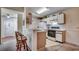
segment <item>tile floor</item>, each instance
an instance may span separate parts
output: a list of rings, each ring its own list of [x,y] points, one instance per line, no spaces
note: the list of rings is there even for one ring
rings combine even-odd
[[[40,51],[79,51],[79,46],[75,46],[65,43],[62,44],[62,43],[55,42],[50,40],[46,39],[46,47],[40,49]]]
[[[42,51],[79,51],[79,47],[77,46],[70,45],[65,43],[63,44],[59,43],[46,39],[46,43],[47,43],[46,47],[45,47],[39,50]],[[16,51],[16,38],[9,38],[9,40],[5,42],[1,42],[3,43],[0,45],[0,51]],[[6,40],[7,40],[7,39],[6,38]]]
[[[52,40],[46,39],[46,47],[55,46],[61,44],[57,42],[55,42]]]
[[[0,46],[0,51],[16,51],[16,39],[14,38],[5,38],[7,39],[3,40]],[[6,40],[7,40],[7,41],[6,42]]]

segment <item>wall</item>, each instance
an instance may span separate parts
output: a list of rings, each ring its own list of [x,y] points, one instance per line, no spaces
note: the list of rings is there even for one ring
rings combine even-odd
[[[22,19],[22,14],[18,14],[18,24],[17,22],[18,26],[18,31],[22,33],[22,21],[23,17]]]
[[[17,24],[16,26],[17,22],[17,15],[15,14],[16,17],[14,18],[10,18],[2,17],[1,15],[1,38],[3,38],[9,36],[14,36],[15,35],[15,31],[17,31]]]
[[[38,25],[39,21],[39,20],[34,17],[32,17],[32,23],[33,24],[29,25],[29,29],[27,26],[26,32],[27,30],[26,34],[28,41],[29,42],[27,42],[29,46],[32,50],[36,48],[32,47],[37,45],[35,44],[37,43],[33,43],[37,40],[36,39],[32,40],[34,39],[32,38],[36,38],[36,33],[33,32],[33,29],[36,29]],[[35,35],[34,36],[34,34],[35,34]]]
[[[32,17],[32,26],[33,28],[37,28],[37,27],[39,24],[40,20],[36,19],[38,18]]]
[[[66,42],[71,43],[77,45],[79,45],[79,8],[75,7],[73,8],[71,8],[62,12],[66,13],[65,14],[65,18],[66,22],[65,26],[66,30]]]
[[[0,45],[1,43],[1,7],[0,9]]]

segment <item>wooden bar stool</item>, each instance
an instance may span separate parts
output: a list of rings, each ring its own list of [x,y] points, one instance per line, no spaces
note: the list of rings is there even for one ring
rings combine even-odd
[[[18,32],[15,32],[16,36],[16,38],[17,44],[16,42],[17,51],[21,51],[22,47],[24,49],[22,50],[30,51],[32,50],[28,47],[27,42],[27,38],[25,36]]]
[[[17,52],[18,50],[21,51],[21,47],[22,43],[20,33],[19,32],[15,32],[16,38],[17,43],[16,41]]]
[[[20,36],[22,37],[22,43],[25,50],[30,51],[32,50],[28,47],[27,43],[27,39],[24,35]]]

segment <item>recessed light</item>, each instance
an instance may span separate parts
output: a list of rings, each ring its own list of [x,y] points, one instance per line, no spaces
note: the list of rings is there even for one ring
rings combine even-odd
[[[9,14],[5,15],[8,17],[6,18],[10,18],[10,15]]]
[[[44,7],[36,11],[36,13],[40,14],[44,12],[49,11],[49,9]]]
[[[10,18],[10,16],[7,16],[7,18]]]

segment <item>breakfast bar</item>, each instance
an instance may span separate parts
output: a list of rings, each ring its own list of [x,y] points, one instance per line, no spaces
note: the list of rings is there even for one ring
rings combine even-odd
[[[44,47],[45,47],[46,43],[46,31],[38,30],[33,30],[32,37],[32,49],[33,51],[37,51]]]

